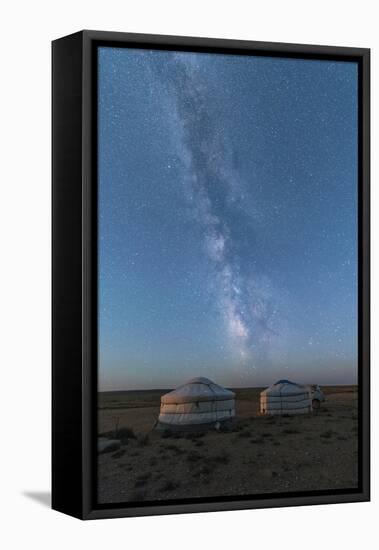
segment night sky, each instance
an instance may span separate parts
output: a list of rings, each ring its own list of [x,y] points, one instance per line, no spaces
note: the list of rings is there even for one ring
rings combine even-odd
[[[227,387],[268,385],[280,378],[309,383],[357,383],[357,67],[355,63],[157,51],[103,47],[99,49],[99,389],[171,388],[195,376],[206,376]]]

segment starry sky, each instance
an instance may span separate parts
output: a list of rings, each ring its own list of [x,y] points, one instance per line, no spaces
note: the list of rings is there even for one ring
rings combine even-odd
[[[195,376],[205,376],[227,387],[270,385],[280,377],[308,383],[348,384],[357,382],[357,69],[356,63],[310,60],[100,47],[98,63],[99,357],[99,390],[172,388]]]

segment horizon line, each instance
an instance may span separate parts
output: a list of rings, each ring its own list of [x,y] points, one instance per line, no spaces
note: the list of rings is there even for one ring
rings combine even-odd
[[[156,387],[158,388],[149,388],[127,389],[98,389],[96,393],[103,393],[110,392],[114,393],[118,392],[135,391],[170,391],[176,388],[174,387],[170,388],[166,387],[167,388],[161,387],[162,388]],[[342,383],[344,384],[336,383],[324,383],[326,384],[320,383],[316,385],[327,387],[358,386],[357,382],[353,383]],[[223,386],[227,389],[259,389],[264,387],[268,387],[271,385],[260,385],[258,386]],[[316,384],[308,383],[300,383],[299,385],[305,386],[307,385],[311,386]]]

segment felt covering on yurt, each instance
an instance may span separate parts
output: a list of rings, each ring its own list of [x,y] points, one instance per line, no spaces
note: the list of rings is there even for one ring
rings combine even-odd
[[[180,426],[184,426],[204,424],[210,424],[227,420],[235,417],[235,394],[231,391],[224,388],[204,377],[199,377],[192,379],[170,392],[161,397],[161,403],[159,419],[159,423],[164,424]]]
[[[309,387],[292,382],[288,380],[280,380],[260,393],[260,410],[262,414],[276,415],[287,414],[291,415],[300,414],[305,414],[312,411],[312,402],[311,393]]]

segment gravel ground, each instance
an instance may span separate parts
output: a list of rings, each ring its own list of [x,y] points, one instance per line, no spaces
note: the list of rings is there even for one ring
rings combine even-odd
[[[264,417],[259,415],[259,389],[237,390],[236,408],[238,417],[230,432],[184,433],[157,432],[152,428],[159,411],[159,398],[163,392],[125,392],[100,396],[99,432],[118,429],[118,437],[122,439],[121,448],[115,452],[100,454],[98,458],[98,499],[100,503],[148,501],[216,496],[248,495],[284,492],[355,488],[358,482],[357,387],[329,387],[324,389],[328,399],[317,413],[292,417]]]

